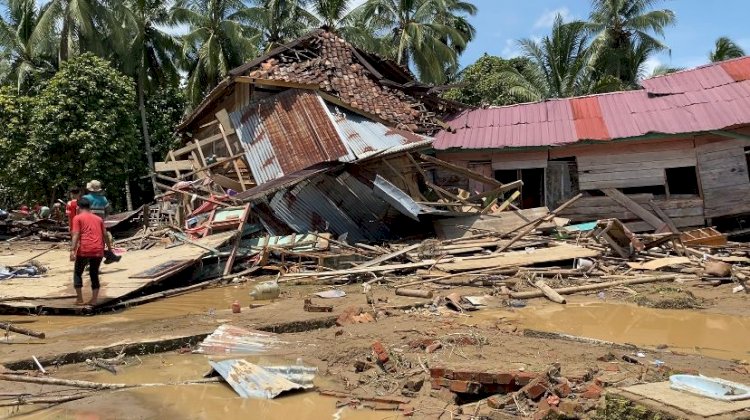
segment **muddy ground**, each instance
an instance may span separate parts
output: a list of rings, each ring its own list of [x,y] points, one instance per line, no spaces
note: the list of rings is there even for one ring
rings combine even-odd
[[[429,300],[395,296],[387,285],[374,286],[375,306],[367,304],[360,284],[341,286],[348,296],[337,299],[315,299],[316,303],[334,305],[333,313],[312,313],[303,311],[303,298],[328,286],[283,286],[280,298],[251,309],[248,294],[256,280],[165,299],[115,313],[92,316],[0,316],[0,322],[9,321],[48,334],[43,341],[10,333],[0,344],[0,363],[12,368],[32,369],[31,354],[40,359],[54,377],[117,383],[169,382],[197,379],[208,370],[208,356],[188,353],[186,349],[222,324],[279,332],[286,345],[265,355],[246,358],[256,363],[287,364],[299,361],[318,368],[317,387],[364,396],[388,395],[408,398],[415,418],[449,418],[475,406],[459,406],[488,395],[457,395],[432,389],[429,368],[445,368],[454,370],[541,373],[558,362],[563,376],[576,377],[592,370],[603,385],[615,387],[646,381],[665,380],[670,372],[694,372],[749,384],[750,307],[747,294],[732,293],[730,284],[714,287],[692,282],[641,285],[570,297],[567,305],[557,305],[542,299],[527,300],[525,308],[511,308],[501,296],[488,297],[487,306],[477,311],[461,313],[442,307],[432,307]],[[312,418],[390,419],[403,417],[404,411],[378,411],[337,407],[338,398],[322,396],[314,391],[301,392],[268,401],[242,400],[224,383],[98,392],[95,396],[54,406],[0,407],[0,415],[41,418],[246,418],[250,412],[258,418]],[[133,354],[115,375],[80,362],[94,355],[110,355],[124,348]],[[352,306],[376,313],[375,322],[337,326],[334,320]],[[54,387],[0,381],[0,394],[51,391]],[[475,296],[494,293],[492,288],[428,286],[437,296],[455,292]],[[371,346],[380,341],[390,355],[389,371],[377,365]],[[543,336],[533,331],[544,331],[598,339],[618,344],[580,342],[558,336]],[[593,417],[601,399],[576,399],[582,411]],[[242,302],[242,314],[233,314],[228,307],[234,299]],[[623,361],[622,355],[634,356],[640,364]],[[521,410],[532,416],[536,403]],[[441,343],[432,353],[424,348]]]

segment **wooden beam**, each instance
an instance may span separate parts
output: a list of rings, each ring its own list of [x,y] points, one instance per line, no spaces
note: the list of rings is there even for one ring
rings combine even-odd
[[[494,195],[498,195],[510,190],[522,187],[524,181],[518,180],[507,184],[504,184],[494,189],[477,194],[468,198],[469,201],[472,201],[486,197]]]
[[[242,190],[243,186],[240,182],[237,181],[220,174],[212,174],[211,177],[212,180],[224,188],[232,189],[238,191]]]
[[[174,156],[178,157],[185,154],[189,153],[195,150],[199,145],[204,146],[223,139],[222,133],[218,133],[220,134],[213,135],[201,140],[196,140],[192,143],[179,149],[175,150],[172,152]]]
[[[663,221],[623,193],[617,189],[609,188],[602,188],[601,191],[606,195],[630,211],[653,227],[656,230],[660,229],[666,223]]]
[[[216,162],[204,167],[196,169],[191,172],[181,176],[183,179],[193,175],[206,169],[210,169],[217,166],[224,164],[230,163],[231,160],[235,160],[245,156],[244,151],[235,155],[231,156],[227,158],[220,159]]]
[[[434,190],[440,194],[445,196],[453,200],[468,204],[468,202],[460,197],[434,184],[429,182],[425,182],[426,186]]]
[[[664,221],[671,232],[676,233],[680,232],[676,225],[666,213],[663,209],[662,210],[654,200],[650,200],[649,204],[659,218]]]
[[[494,179],[485,176],[466,168],[461,167],[421,153],[419,156],[421,160],[440,166],[448,170],[465,176],[476,181],[495,187],[503,187],[502,183]]]
[[[411,194],[421,200],[426,201],[426,199],[421,193],[416,185],[405,178],[402,173],[395,168],[390,163],[386,158],[380,159],[397,177],[401,179],[405,186],[409,189]]]
[[[505,211],[511,204],[514,200],[515,200],[521,195],[521,191],[515,191],[511,196],[500,205],[496,211],[499,212]]]
[[[193,170],[193,165],[192,161],[188,160],[182,160],[178,161],[174,161],[154,162],[156,172],[169,172],[185,170]]]
[[[236,175],[239,180],[238,184],[240,188],[239,190],[234,189],[239,192],[247,190],[245,184],[243,177],[236,159],[231,159]],[[231,145],[225,133],[225,130],[223,124],[219,124],[219,129],[222,135],[228,154],[231,156],[233,152]],[[219,116],[219,113],[216,113],[217,117]],[[223,113],[226,115],[226,112]],[[228,123],[228,115],[227,118]]]

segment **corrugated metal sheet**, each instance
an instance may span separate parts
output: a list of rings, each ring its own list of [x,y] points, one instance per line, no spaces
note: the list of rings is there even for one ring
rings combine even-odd
[[[267,236],[245,240],[241,242],[242,247],[248,247],[255,251],[259,251],[266,247],[280,247],[287,248],[291,251],[301,252],[306,251],[320,250],[324,248],[318,247],[318,243],[322,241],[317,235],[309,234],[291,234],[293,235],[273,236]]]
[[[313,166],[281,177],[256,186],[234,196],[235,199],[247,202],[259,199],[272,193],[292,186],[301,181],[309,178],[315,175],[343,166],[343,164],[339,163],[325,162]]]
[[[609,140],[643,136],[649,134],[678,134],[717,130],[750,123],[750,56],[714,64],[642,81],[643,90],[621,92],[503,107],[466,111],[448,122],[455,132],[442,131],[436,137],[433,147],[439,150],[456,148],[471,149],[497,149],[511,147],[557,146],[584,140]]]
[[[294,366],[265,368],[240,359],[218,361],[208,361],[213,369],[220,374],[241,398],[252,398],[271,399],[286,391],[312,388],[315,369],[302,366]],[[298,379],[299,383],[289,378]]]
[[[374,154],[381,153],[392,148],[396,148],[414,143],[429,142],[430,138],[403,130],[395,129],[340,108],[330,103],[326,103],[327,108],[343,139],[354,155],[352,160],[365,158]]]
[[[312,92],[291,89],[232,112],[230,117],[246,153],[249,166],[255,180],[259,185],[282,176],[304,169],[319,163],[335,161],[349,154],[318,95]]]
[[[275,334],[258,331],[253,331],[225,324],[220,326],[201,343],[195,351],[195,353],[219,355],[217,354],[257,354],[264,353],[270,349],[275,348],[285,343],[279,340]]]

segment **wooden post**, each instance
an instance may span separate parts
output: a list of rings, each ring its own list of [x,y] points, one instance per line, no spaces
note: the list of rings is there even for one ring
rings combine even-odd
[[[553,302],[561,304],[566,304],[566,299],[564,298],[542,280],[539,280],[534,283],[534,286],[541,290],[547,298]]]
[[[528,223],[526,228],[523,229],[507,243],[498,249],[498,252],[502,252],[509,248],[513,244],[543,223],[552,220],[560,212],[571,205],[583,196],[580,192],[579,194],[564,203],[556,209],[546,215]]]

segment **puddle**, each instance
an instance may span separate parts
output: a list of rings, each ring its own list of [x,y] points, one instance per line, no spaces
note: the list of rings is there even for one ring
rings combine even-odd
[[[226,383],[217,384],[153,387],[102,393],[95,397],[67,403],[53,408],[36,411],[23,417],[37,419],[109,419],[120,418],[241,419],[255,418],[272,419],[317,419],[366,420],[397,419],[402,417],[397,412],[344,409],[336,408],[336,398],[320,396],[315,390],[279,396],[273,400],[241,399]],[[115,383],[163,383],[201,378],[209,368],[208,357],[201,355],[181,355],[169,354],[142,357],[143,364],[124,367],[121,372],[116,375],[100,371],[84,371],[88,368],[80,364],[64,366],[54,375],[61,378]],[[291,361],[259,357],[247,357],[251,362],[263,364],[289,363]],[[316,377],[316,386],[325,386],[325,381]],[[10,413],[0,411],[0,416]]]
[[[239,300],[244,308],[252,301],[248,294],[256,284],[251,282],[247,283],[218,288],[207,289],[159,300],[112,313],[104,313],[93,316],[69,316],[63,315],[41,316],[6,315],[0,316],[0,322],[20,321],[19,326],[45,331],[56,334],[67,329],[84,327],[88,326],[131,321],[144,321],[174,317],[193,314],[207,314],[211,310],[220,310],[229,309],[232,301]]]
[[[598,303],[590,304],[547,305],[540,307],[530,307],[516,311],[518,321],[524,328],[563,333],[609,341],[652,347],[667,344],[670,349],[686,353],[700,354],[722,359],[750,360],[750,337],[747,333],[750,329],[750,317],[734,316],[702,312],[695,310],[674,310],[645,308],[631,305]]]

